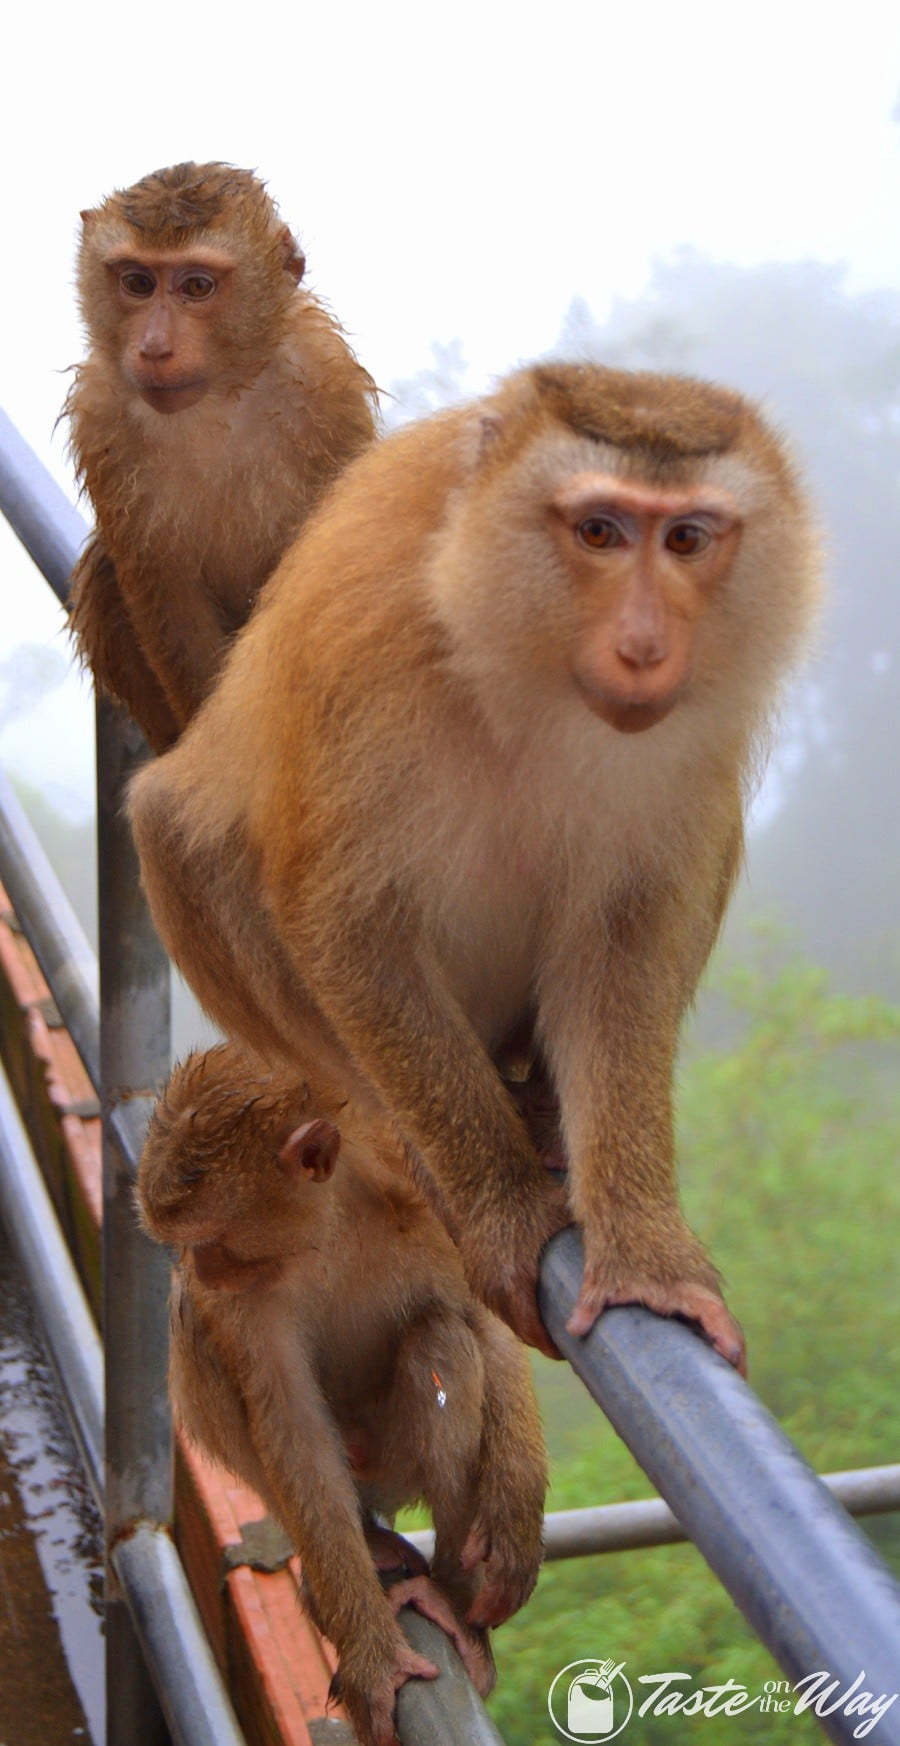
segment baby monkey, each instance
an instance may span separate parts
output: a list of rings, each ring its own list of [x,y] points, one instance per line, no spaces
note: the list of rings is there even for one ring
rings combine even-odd
[[[392,1129],[356,1120],[338,1086],[297,1082],[271,1073],[243,1048],[230,1042],[191,1056],[175,1070],[152,1118],[139,1170],[138,1198],[143,1221],[153,1237],[181,1249],[172,1289],[170,1385],[176,1419],[190,1438],[254,1487],[299,1551],[313,1618],[339,1652],[341,1695],[363,1746],[393,1746],[395,1693],[409,1677],[436,1678],[438,1670],[409,1646],[394,1615],[410,1602],[449,1632],[482,1696],[494,1681],[486,1631],[520,1608],[533,1589],[540,1563],[546,1459],[526,1354],[512,1334],[471,1296],[455,1245],[411,1181]],[[375,1566],[412,1565],[419,1555],[373,1520],[421,1498],[432,1509],[436,1538],[431,1581],[422,1571],[383,1592]]]

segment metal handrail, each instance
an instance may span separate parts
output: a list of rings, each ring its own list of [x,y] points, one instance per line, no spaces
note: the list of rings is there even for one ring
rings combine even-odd
[[[900,1587],[873,1548],[736,1371],[684,1325],[633,1306],[606,1311],[585,1338],[569,1335],[565,1324],[578,1296],[584,1266],[580,1234],[571,1226],[552,1240],[543,1257],[539,1291],[541,1313],[549,1332],[770,1652],[793,1681],[823,1669],[848,1687],[863,1672],[867,1690],[893,1694],[900,1689]],[[838,1713],[820,1719],[832,1740],[852,1741],[859,1717]],[[900,1703],[879,1720],[880,1746],[900,1746]]]
[[[7,777],[0,771],[0,861],[3,882],[18,922],[29,942],[95,1090],[101,1092],[98,960],[36,835]]]
[[[89,531],[88,525],[0,407],[0,506],[7,520],[60,601],[64,604],[68,597],[70,576],[77,556]]]
[[[32,1293],[50,1357],[55,1367],[97,1508],[102,1512],[103,1486],[103,1358],[100,1337],[57,1219],[55,1210],[26,1133],[5,1072],[0,1063],[0,1215]]]

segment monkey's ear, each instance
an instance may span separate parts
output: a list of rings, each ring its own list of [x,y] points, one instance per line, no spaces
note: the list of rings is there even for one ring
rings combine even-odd
[[[305,256],[292,234],[289,227],[285,225],[281,234],[281,239],[285,269],[298,285],[302,279],[305,271],[306,262]]]
[[[502,414],[492,411],[481,413],[475,409],[462,423],[457,437],[459,458],[465,471],[472,477],[476,475],[483,462],[504,429],[505,421]]]
[[[491,446],[502,432],[504,425],[504,419],[499,413],[491,412],[482,414],[479,421],[480,427],[480,459]]]
[[[89,230],[95,224],[97,214],[95,210],[91,209],[82,209],[79,214],[83,227],[85,231]]]
[[[298,1168],[314,1181],[325,1181],[332,1175],[339,1152],[341,1143],[340,1131],[331,1123],[322,1119],[315,1119],[296,1128],[281,1148],[279,1158],[285,1166]]]

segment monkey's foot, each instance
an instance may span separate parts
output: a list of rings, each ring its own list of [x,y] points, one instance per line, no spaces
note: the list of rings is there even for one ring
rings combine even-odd
[[[479,1565],[483,1565],[477,1592],[466,1613],[467,1623],[479,1629],[485,1629],[502,1624],[523,1606],[535,1588],[542,1555],[539,1537],[532,1558],[523,1556],[522,1546],[516,1545],[510,1536],[493,1536],[478,1518],[470,1530],[460,1556],[461,1567],[467,1571],[476,1571]]]
[[[367,1677],[364,1669],[358,1670],[346,1657],[331,1683],[331,1695],[343,1701],[361,1746],[398,1746],[394,1723],[396,1695],[401,1686],[410,1678],[433,1679],[439,1677],[439,1668],[418,1654],[399,1634],[389,1667],[385,1671],[384,1662],[378,1662],[377,1671]]]
[[[411,1543],[398,1533],[374,1521],[367,1521],[364,1526],[365,1538],[376,1569],[380,1572],[398,1571],[405,1576],[427,1575],[429,1568],[427,1560]]]
[[[638,1275],[628,1282],[611,1286],[590,1279],[587,1268],[579,1296],[567,1323],[567,1331],[578,1336],[587,1335],[602,1311],[613,1306],[638,1303],[660,1315],[679,1318],[696,1325],[703,1336],[741,1375],[746,1376],[746,1349],[742,1330],[716,1290],[689,1279],[660,1281]]]
[[[456,1616],[446,1595],[428,1576],[418,1576],[393,1584],[386,1592],[388,1602],[396,1615],[404,1605],[409,1605],[438,1626],[451,1641],[459,1654],[469,1678],[481,1697],[486,1697],[494,1687],[495,1671],[487,1640],[468,1630]]]

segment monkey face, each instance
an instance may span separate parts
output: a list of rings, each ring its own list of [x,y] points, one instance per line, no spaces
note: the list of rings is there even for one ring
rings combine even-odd
[[[742,526],[735,501],[723,491],[700,485],[682,489],[657,489],[604,473],[583,473],[568,479],[553,497],[552,515],[561,553],[569,572],[578,616],[578,630],[569,655],[571,677],[588,707],[620,733],[641,732],[666,718],[691,680],[695,628],[732,564]]]

